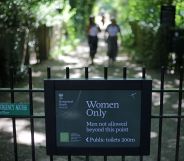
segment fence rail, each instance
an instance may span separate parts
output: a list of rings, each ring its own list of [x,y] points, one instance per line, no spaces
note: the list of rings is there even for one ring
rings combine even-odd
[[[180,68],[179,75],[179,87],[170,89],[165,88],[165,68],[163,67],[161,68],[160,77],[160,88],[158,89],[153,88],[151,93],[155,92],[160,94],[159,114],[153,114],[151,115],[151,119],[158,119],[159,123],[158,132],[158,145],[156,157],[155,157],[157,161],[161,161],[162,152],[163,148],[162,146],[163,124],[165,118],[172,119],[177,119],[176,139],[175,150],[175,156],[174,161],[179,161],[180,160],[179,156],[184,154],[180,153],[181,128],[181,122],[184,117],[184,115],[182,115],[182,99],[184,91],[183,86],[183,67]],[[2,93],[6,93],[10,94],[10,102],[13,103],[16,101],[15,96],[17,92],[22,93],[28,93],[29,97],[30,111],[30,116],[4,116],[0,117],[1,118],[8,118],[12,119],[13,138],[14,152],[14,159],[15,161],[19,161],[18,147],[17,138],[17,132],[16,119],[29,119],[30,123],[31,141],[31,151],[32,161],[36,161],[35,148],[35,139],[34,134],[35,130],[34,119],[45,119],[45,115],[35,115],[33,112],[34,107],[33,102],[33,94],[36,93],[44,93],[44,89],[40,88],[33,88],[32,74],[32,70],[33,69],[29,68],[28,73],[29,80],[28,81],[28,88],[13,88],[15,87],[14,80],[14,72],[12,68],[10,71],[11,78],[10,81],[10,87],[8,88],[0,88],[0,94]],[[178,109],[177,114],[165,114],[164,111],[164,95],[166,92],[170,93],[174,93],[173,92],[178,94]],[[127,69],[125,66],[122,70],[122,79],[126,79],[127,77]],[[65,74],[66,79],[70,79],[70,70],[67,66],[65,73],[66,75]],[[89,72],[87,67],[85,68],[84,69],[85,79],[89,79]],[[104,69],[104,79],[108,79],[108,69],[106,66]],[[146,69],[142,67],[142,79],[146,79]],[[50,79],[51,77],[51,69],[49,66],[47,69],[47,78]],[[90,156],[85,156],[83,160],[88,161],[90,160]],[[104,161],[108,161],[108,156],[104,155],[103,158]],[[72,156],[68,155],[70,156],[67,156],[68,161],[72,161]],[[49,156],[50,161],[54,161],[54,156]],[[126,160],[126,156],[121,156],[121,160],[124,161]],[[144,156],[139,156],[139,160],[142,161],[144,160]]]

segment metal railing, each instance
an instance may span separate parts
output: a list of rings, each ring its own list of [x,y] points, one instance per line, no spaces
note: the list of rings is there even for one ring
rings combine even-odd
[[[182,98],[184,90],[183,89],[183,67],[180,68],[179,75],[179,88],[170,89],[166,89],[164,85],[165,81],[165,68],[163,67],[161,68],[160,81],[160,88],[158,89],[152,89],[152,93],[155,92],[160,94],[159,114],[153,114],[151,115],[151,119],[158,119],[159,123],[158,134],[158,143],[157,154],[155,154],[157,159],[155,160],[160,161],[161,161],[162,147],[162,143],[163,135],[162,137],[163,129],[163,122],[165,118],[172,119],[176,119],[177,121],[176,136],[175,153],[174,151],[175,155],[174,161],[179,161],[180,151],[181,129],[181,121],[184,117],[184,115],[182,115]],[[30,123],[31,141],[31,151],[32,161],[36,161],[35,148],[35,139],[34,134],[35,130],[34,119],[45,119],[45,115],[34,115],[33,110],[34,106],[33,105],[33,93],[44,93],[44,89],[40,88],[33,88],[32,74],[32,70],[30,67],[28,70],[28,76],[29,80],[28,84],[28,88],[14,88],[14,73],[12,68],[10,71],[10,77],[11,75],[10,83],[10,87],[8,88],[0,88],[0,94],[2,93],[6,93],[10,94],[10,102],[13,103],[15,102],[15,96],[17,92],[22,93],[28,93],[29,97],[30,111],[30,116],[23,116],[19,117],[13,116],[4,116],[0,118],[8,118],[12,119],[13,138],[14,152],[14,159],[15,161],[19,161],[19,156],[17,146],[18,148],[17,138],[17,134],[16,119],[25,118],[25,119],[29,119]],[[163,109],[164,111],[164,95],[165,91],[170,93],[175,92],[178,94],[178,109],[177,114],[164,114]],[[127,69],[125,66],[122,70],[122,78],[125,79],[127,78]],[[108,79],[108,68],[104,66],[104,79]],[[67,66],[65,73],[66,75],[66,79],[70,79],[70,70]],[[85,79],[89,78],[88,66],[84,68],[85,75]],[[51,69],[49,66],[47,69],[47,79],[51,78]],[[142,79],[146,79],[146,69],[142,67]],[[90,160],[90,156],[85,156],[83,160],[88,161]],[[108,156],[104,155],[103,158],[104,161],[108,161]],[[68,161],[72,161],[72,156],[68,155],[70,156],[67,156]],[[54,156],[49,156],[50,161],[54,161]],[[124,161],[126,160],[126,156],[121,156],[121,160]],[[139,160],[142,161],[144,160],[144,156],[139,156]]]

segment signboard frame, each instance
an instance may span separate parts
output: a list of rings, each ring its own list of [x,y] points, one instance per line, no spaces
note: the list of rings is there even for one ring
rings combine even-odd
[[[151,120],[151,106],[152,80],[140,79],[129,79],[109,80],[111,79],[105,80],[95,79],[89,80],[91,79],[85,80],[68,79],[60,80],[53,79],[44,80],[44,95],[45,99],[46,131],[46,144],[47,154],[52,155],[149,155],[150,151],[150,142]],[[58,147],[56,142],[56,106],[55,91],[58,90],[141,90],[141,114],[140,119],[141,117],[140,124],[141,128],[140,129],[140,146],[136,147],[79,147]]]
[[[164,26],[174,27],[175,25],[175,18],[176,10],[176,6],[170,5],[163,5],[161,6],[160,17],[160,24]]]

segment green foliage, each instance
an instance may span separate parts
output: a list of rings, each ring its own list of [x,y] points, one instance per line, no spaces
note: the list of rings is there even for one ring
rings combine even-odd
[[[146,62],[150,64],[148,66],[156,68],[160,68],[162,66],[168,66],[169,64],[168,60],[170,47],[171,47],[170,42],[171,38],[170,40],[170,35],[169,33],[171,32],[170,29],[171,28],[161,27],[157,30],[157,32],[154,39],[152,49],[153,52],[151,56],[151,59]]]
[[[0,28],[2,28],[6,29],[10,27],[31,27],[35,21],[34,13],[32,9],[39,3],[44,2],[46,1],[44,0],[26,0],[22,1],[22,0],[8,0],[0,2]]]
[[[41,31],[41,26],[47,25],[48,26],[53,26],[57,24],[63,24],[68,22],[74,12],[73,10],[71,13],[69,4],[64,3],[68,1],[62,0],[23,0],[8,0],[4,1],[0,1],[0,48],[1,66],[0,73],[3,78],[7,79],[10,65],[14,67],[16,73],[18,73],[24,68],[22,68],[25,62],[25,57],[29,57],[29,40],[33,42],[30,42],[35,45],[37,44],[40,49],[36,51],[47,51],[39,55],[46,58],[43,54],[47,53],[49,48],[49,34],[44,32],[50,30]],[[4,84],[2,79],[0,79],[0,84]],[[40,30],[39,38],[37,32]],[[48,35],[47,37],[43,38],[44,35]],[[57,7],[61,4],[60,8]]]
[[[157,58],[159,53],[167,51],[168,50],[162,51],[163,47],[159,41],[163,42],[163,36],[160,31],[160,6],[164,4],[172,4],[176,5],[176,27],[184,27],[184,2],[181,0],[154,0],[150,1],[142,0],[117,0],[112,2],[112,0],[103,0],[101,1],[93,0],[31,0],[0,0],[0,30],[4,32],[0,32],[0,39],[7,36],[11,35],[13,42],[9,39],[7,43],[11,44],[11,51],[10,55],[16,55],[8,58],[10,63],[16,64],[14,61],[21,63],[23,52],[22,46],[25,46],[26,32],[28,29],[31,34],[32,39],[35,39],[36,31],[42,26],[46,26],[50,28],[52,26],[60,26],[61,29],[59,42],[55,53],[66,53],[77,44],[78,40],[85,37],[85,31],[89,16],[93,13],[94,8],[100,12],[102,9],[117,17],[117,20],[122,30],[124,47],[134,49],[134,57],[138,60],[144,62],[149,65],[152,64],[153,60]],[[8,51],[3,46],[1,42],[0,46],[0,50]],[[36,40],[32,40],[36,45]],[[14,53],[19,53],[18,56]]]
[[[184,11],[183,13],[184,7],[184,2],[180,0],[155,0],[151,1],[139,0],[140,1],[134,0],[116,0],[112,5],[110,10],[115,10],[116,16],[121,27],[123,32],[123,46],[126,48],[131,49],[132,56],[140,63],[146,66],[153,67],[160,67],[160,65],[167,65],[168,63],[169,45],[170,37],[168,37],[170,30],[166,28],[164,30],[160,25],[160,11],[161,5],[176,5],[176,27],[180,28],[184,27]],[[129,24],[131,27],[131,32],[129,29]],[[105,1],[109,3],[109,0],[105,0]]]
[[[36,17],[37,26],[39,26],[41,23],[42,25],[45,24],[47,26],[63,25],[67,24],[74,15],[75,14],[75,10],[71,10],[71,8],[67,1],[62,0],[56,0],[51,3],[49,2],[43,4],[41,3],[34,8],[35,17]]]
[[[72,10],[75,9],[75,14],[72,19],[74,24],[74,26],[73,26],[75,29],[78,36],[81,36],[81,31],[85,31],[86,30],[86,26],[88,22],[89,17],[92,13],[93,8],[96,2],[96,0],[81,0],[79,1],[69,0],[70,5],[72,8]],[[83,32],[82,36],[86,35],[85,34],[85,32]]]
[[[134,37],[134,45],[133,43],[134,48],[134,52],[132,52],[132,55],[135,60],[144,66],[154,68],[159,68],[162,66],[166,66],[168,65],[168,61],[170,42],[170,34],[167,34],[171,32],[169,28],[161,27],[160,27],[157,29],[153,29],[152,27],[148,26],[144,26],[143,24],[136,22],[132,22],[131,24]]]
[[[178,4],[177,2],[176,11],[176,20],[175,18],[176,22],[176,25],[179,27],[184,28],[184,2],[179,2]]]
[[[147,65],[147,61],[150,61],[150,58],[151,60],[153,53],[154,55],[152,48],[153,50],[153,43],[155,35],[154,35],[152,27],[148,26],[143,26],[146,24],[137,23],[139,22],[133,21],[135,22],[131,22],[131,25],[134,37],[134,44],[133,44],[135,51],[134,55],[133,55],[135,59],[136,60],[142,64],[145,65]],[[147,60],[146,62],[145,60],[146,58]]]

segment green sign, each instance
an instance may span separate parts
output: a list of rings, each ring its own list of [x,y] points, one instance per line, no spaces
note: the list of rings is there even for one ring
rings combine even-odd
[[[0,103],[0,116],[26,116],[30,115],[30,105],[25,103]]]

